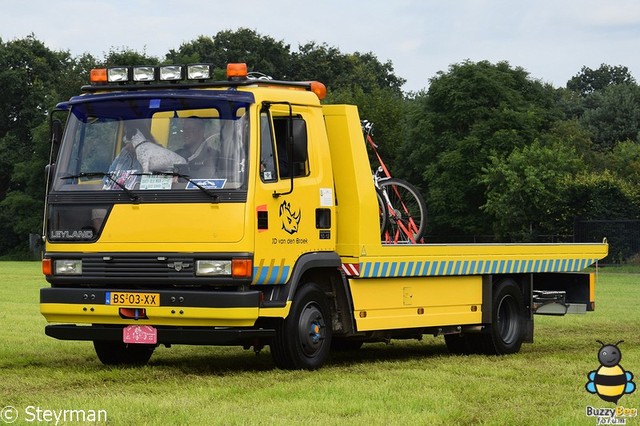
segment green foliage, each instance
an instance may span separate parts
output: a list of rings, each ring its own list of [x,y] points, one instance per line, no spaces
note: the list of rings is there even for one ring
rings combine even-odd
[[[144,52],[141,53],[124,46],[120,48],[111,48],[109,52],[105,56],[103,61],[99,66],[122,66],[145,65],[158,65],[160,61],[155,57],[149,56]]]
[[[627,84],[636,84],[635,79],[631,75],[627,67],[623,66],[611,66],[606,64],[602,64],[599,68],[595,70],[585,66],[583,66],[580,72],[569,80],[566,85],[567,89],[576,92],[582,96],[585,96],[594,93],[612,85]]]
[[[640,186],[640,144],[634,141],[628,140],[620,142],[605,156],[608,167],[611,172],[616,174],[622,180],[627,181],[636,186]]]
[[[487,187],[485,204],[481,208],[491,216],[495,233],[503,239],[519,241],[533,241],[536,235],[555,234],[568,234],[572,233],[573,219],[565,203],[564,182],[572,177],[581,169],[582,161],[573,148],[557,142],[546,145],[537,140],[530,145],[515,149],[504,159],[494,156],[490,157],[490,164],[484,171],[482,182]]]
[[[590,96],[590,107],[584,113],[580,119],[581,125],[591,134],[594,145],[599,151],[608,151],[614,148],[617,143],[627,140],[638,142],[638,135],[640,131],[640,86],[633,84],[619,84],[606,87]]]
[[[486,201],[486,184],[481,178],[482,171],[491,161],[501,163],[514,149],[526,147],[546,132],[561,113],[555,101],[556,95],[552,87],[530,79],[527,72],[520,68],[513,68],[506,62],[492,64],[486,61],[475,63],[469,61],[451,66],[448,73],[441,72],[432,79],[428,92],[413,100],[405,127],[407,133],[402,150],[410,160],[408,175],[421,178],[432,221],[430,227],[436,235],[492,233],[492,227],[480,208]]]
[[[577,175],[571,180],[566,183],[566,202],[571,208],[573,215],[582,219],[640,219],[640,190],[637,185],[632,184],[626,179],[621,178],[610,171],[606,170],[602,172],[585,171]]]

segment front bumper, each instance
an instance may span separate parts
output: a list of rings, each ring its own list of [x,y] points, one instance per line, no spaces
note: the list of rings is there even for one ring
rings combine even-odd
[[[132,324],[160,326],[193,327],[253,327],[259,317],[269,317],[284,318],[288,313],[290,302],[283,306],[265,307],[261,305],[261,291],[204,291],[182,290],[128,290],[129,292],[145,294],[159,294],[159,306],[140,306],[112,305],[107,302],[109,289],[58,288],[42,288],[40,294],[40,311],[47,321],[53,323],[82,324],[101,324],[124,325]],[[145,314],[139,319],[121,317],[121,308],[144,308]]]

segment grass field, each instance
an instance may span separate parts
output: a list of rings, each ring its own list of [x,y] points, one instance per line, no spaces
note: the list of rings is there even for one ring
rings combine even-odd
[[[175,346],[157,349],[148,366],[141,368],[108,368],[99,363],[90,343],[57,341],[44,335],[45,321],[38,312],[39,288],[46,285],[37,262],[0,262],[0,408],[12,405],[18,412],[18,424],[36,424],[48,414],[56,424],[54,416],[63,414],[63,410],[105,410],[109,425],[185,424],[340,425],[507,424],[596,424],[596,418],[586,416],[586,407],[615,407],[586,392],[587,373],[599,367],[597,338],[609,344],[621,340],[622,366],[636,375],[635,382],[640,383],[640,273],[601,270],[596,292],[597,308],[593,313],[563,317],[536,317],[535,344],[525,344],[519,354],[502,357],[448,355],[443,339],[425,336],[423,341],[393,341],[391,345],[370,344],[355,352],[333,354],[329,363],[318,372],[276,370],[267,349],[259,355],[237,348]],[[618,405],[640,409],[640,391],[621,397]],[[640,417],[626,419],[628,424],[640,424]],[[73,414],[68,413],[67,424],[76,424]]]

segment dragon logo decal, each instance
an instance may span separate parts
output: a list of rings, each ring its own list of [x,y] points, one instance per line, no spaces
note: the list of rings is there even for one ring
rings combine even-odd
[[[282,221],[282,227],[287,233],[292,234],[297,232],[301,217],[301,213],[299,209],[297,213],[295,213],[291,210],[291,206],[289,202],[285,201],[280,205],[279,214]]]

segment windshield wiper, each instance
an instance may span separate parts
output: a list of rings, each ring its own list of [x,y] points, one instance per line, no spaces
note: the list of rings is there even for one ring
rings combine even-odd
[[[113,177],[111,172],[81,172],[76,175],[64,176],[59,179],[74,179],[85,178],[89,179],[102,178],[107,177],[110,181],[114,183],[126,193],[132,201],[137,201],[139,197],[135,194],[129,189],[115,179]]]
[[[147,173],[137,173],[133,175],[144,175],[167,176],[176,177],[184,179],[196,187],[211,198],[213,202],[218,202],[219,195],[213,192],[209,189],[201,185],[187,175],[181,173],[175,172],[156,171],[152,171]]]

